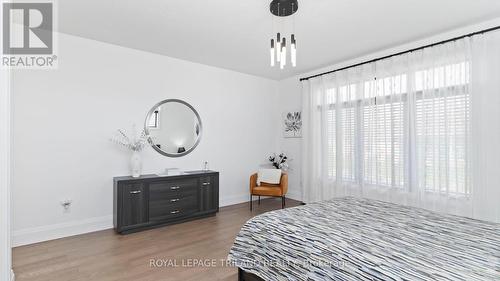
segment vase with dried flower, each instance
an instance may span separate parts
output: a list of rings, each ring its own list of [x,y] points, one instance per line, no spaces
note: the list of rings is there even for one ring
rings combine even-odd
[[[136,131],[134,126],[132,134],[128,134],[125,130],[119,129],[111,140],[113,142],[133,152],[130,159],[130,166],[132,177],[136,178],[141,176],[142,170],[142,161],[141,152],[147,144],[150,137],[147,133],[143,130],[140,135],[137,135]]]

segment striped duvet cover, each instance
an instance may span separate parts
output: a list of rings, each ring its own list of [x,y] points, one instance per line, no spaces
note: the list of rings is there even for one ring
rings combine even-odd
[[[466,218],[435,213],[421,209],[403,206],[377,201],[349,197],[331,200],[299,207],[269,212],[255,217],[246,223],[237,236],[228,258],[237,266],[267,281],[280,280],[454,280],[481,280],[500,281],[500,225]]]

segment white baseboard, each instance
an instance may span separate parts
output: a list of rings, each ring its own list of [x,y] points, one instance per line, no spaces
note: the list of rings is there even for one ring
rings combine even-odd
[[[37,243],[61,238],[114,228],[113,227],[113,215],[88,219],[64,223],[44,226],[30,228],[14,231],[12,237],[12,243],[13,247],[17,247]],[[220,203],[221,207],[242,203],[248,201],[248,194],[239,195],[221,198]]]
[[[103,216],[105,217],[100,217],[71,222],[57,224],[30,228],[14,231],[12,237],[12,246],[16,247],[41,242],[51,240],[97,231],[113,228],[113,216]]]
[[[287,195],[287,198],[294,199],[292,200],[302,201],[302,196],[300,192],[296,191],[289,191]]]
[[[113,215],[91,218],[83,220],[50,225],[30,228],[14,231],[12,237],[12,243],[13,247],[17,247],[66,237],[104,230],[113,228]],[[220,207],[228,206],[250,201],[249,200],[249,194],[245,193],[240,195],[232,196],[227,196],[220,199]],[[292,199],[299,200],[301,198],[300,194],[290,191],[287,197]]]
[[[249,200],[249,194],[240,194],[242,195],[230,196],[224,198],[220,198],[219,206],[222,207],[238,204],[246,202],[250,201]]]

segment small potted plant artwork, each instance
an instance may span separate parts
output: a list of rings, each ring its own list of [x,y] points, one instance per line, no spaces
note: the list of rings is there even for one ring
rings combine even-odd
[[[283,127],[284,133],[284,137],[287,138],[301,138],[302,136],[302,115],[300,111],[290,111],[292,112],[287,112],[283,114],[283,121],[284,129]]]

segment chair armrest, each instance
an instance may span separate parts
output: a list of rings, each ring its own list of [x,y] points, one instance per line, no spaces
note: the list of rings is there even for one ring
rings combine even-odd
[[[284,173],[283,173],[281,177],[280,184],[281,189],[283,197],[287,192],[288,190],[288,174]]]
[[[253,188],[257,186],[257,173],[253,174],[252,174],[250,178],[250,183],[249,185],[250,189],[250,193],[252,193],[253,189]]]

